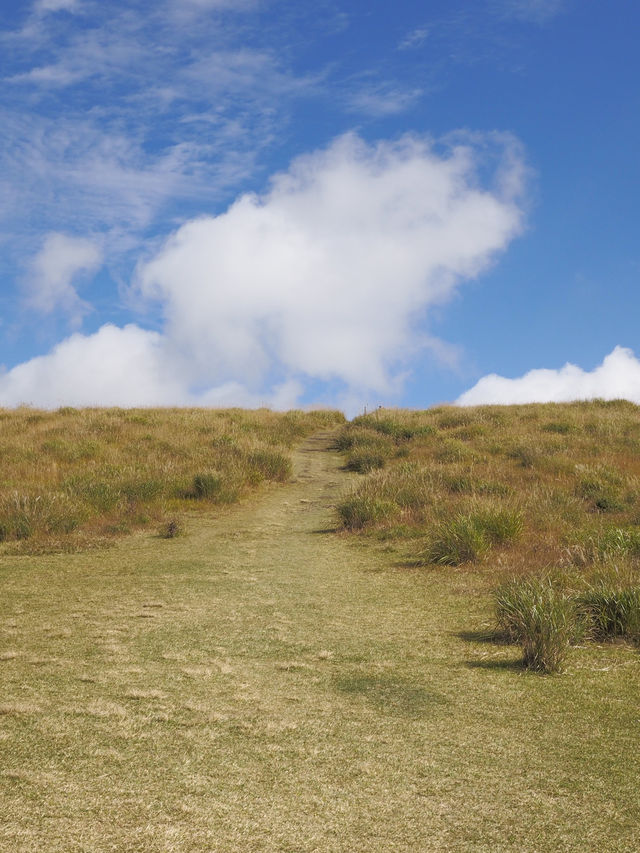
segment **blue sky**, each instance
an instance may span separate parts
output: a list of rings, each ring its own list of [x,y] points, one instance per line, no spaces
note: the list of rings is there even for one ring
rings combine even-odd
[[[1,115],[0,128],[0,405],[269,405],[336,404],[354,413],[367,403],[424,407],[443,401],[470,403],[623,396],[640,403],[640,364],[636,359],[640,243],[638,239],[640,111],[639,5],[627,0],[479,0],[391,3],[271,0],[160,0],[156,3],[80,0],[5,1],[0,12]]]

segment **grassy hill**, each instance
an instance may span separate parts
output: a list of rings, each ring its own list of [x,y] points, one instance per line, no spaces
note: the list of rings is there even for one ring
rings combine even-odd
[[[275,413],[267,410],[163,409],[60,409],[53,413],[24,408],[0,411],[0,541],[11,544],[8,550],[24,552],[105,544],[109,539],[154,524],[169,535],[178,531],[183,512],[232,504],[264,482],[282,482],[291,475],[290,448],[315,430],[344,421],[342,414],[328,411]]]
[[[615,617],[622,593],[637,589],[638,410],[626,403],[380,413],[341,427],[338,415],[184,411],[5,413],[5,494],[76,496],[63,484],[103,482],[119,497],[106,512],[90,502],[78,527],[69,532],[39,528],[26,539],[6,538],[0,557],[0,851],[163,853],[272,851],[512,853],[599,850],[633,853],[640,848],[638,717],[640,659],[633,632],[598,634],[593,593],[608,587]],[[553,616],[529,626],[531,635],[562,639],[560,675],[542,675],[523,667],[524,634],[512,617],[519,611]],[[136,522],[129,484],[152,481],[164,470],[169,474],[145,508],[149,521]],[[157,531],[174,518],[186,534],[163,539]],[[219,502],[234,483],[235,504]],[[215,477],[212,496],[204,494],[207,477]]]
[[[569,645],[590,638],[640,640],[640,408],[625,401],[584,403],[460,409],[443,407],[421,412],[379,410],[371,415],[359,417],[342,428],[337,444],[345,456],[346,467],[366,475],[337,506],[343,528],[390,543],[410,563],[421,566],[479,567],[500,583],[495,593],[497,624],[503,635],[522,642],[527,665],[548,672],[560,668]]]

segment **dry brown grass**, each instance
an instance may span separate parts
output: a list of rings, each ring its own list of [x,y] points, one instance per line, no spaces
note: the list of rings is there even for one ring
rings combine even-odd
[[[181,409],[61,409],[54,413],[23,408],[15,410],[0,410],[0,457],[3,463],[0,484],[0,539],[12,553],[84,548],[104,544],[115,537],[149,525],[157,525],[161,535],[172,538],[182,532],[181,518],[185,511],[233,503],[265,481],[284,482],[290,474],[289,452],[294,443],[312,432],[345,419],[337,411],[275,413],[268,411]]]
[[[512,571],[535,571],[576,562],[591,541],[640,524],[640,408],[624,401],[472,408],[441,407],[425,411],[386,410],[358,418],[344,427],[339,441],[347,461],[368,447],[384,445],[385,467],[366,476],[340,506],[344,525],[373,533],[378,537],[405,546],[406,553],[424,553],[430,542],[452,518],[483,514],[522,514],[522,534],[478,554],[478,563],[508,567]],[[632,561],[640,556],[640,546],[637,554],[626,554]]]
[[[118,541],[113,548],[80,553],[1,557],[0,647],[18,653],[1,664],[3,704],[14,708],[25,702],[40,712],[0,715],[0,849],[16,853],[114,850],[123,853],[242,853],[249,851],[360,853],[432,851],[582,853],[585,849],[635,853],[640,847],[638,720],[639,662],[637,651],[625,645],[575,647],[562,677],[539,678],[522,671],[514,647],[486,642],[492,618],[489,563],[416,568],[399,559],[396,541],[333,534],[332,510],[343,488],[360,476],[339,471],[341,459],[326,451],[326,441],[311,441],[294,454],[296,476],[281,488],[269,489],[225,513],[189,518],[189,535],[169,542],[146,530]],[[145,610],[156,618],[137,618]]]

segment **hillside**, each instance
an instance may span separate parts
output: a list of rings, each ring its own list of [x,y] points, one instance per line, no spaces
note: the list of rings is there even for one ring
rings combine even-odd
[[[578,559],[563,537],[586,530],[634,529],[634,460],[635,408],[592,406],[503,412],[503,431],[495,430],[486,411],[443,410],[429,413],[380,413],[374,422],[319,429],[291,452],[292,476],[224,508],[214,504],[180,516],[184,535],[161,539],[154,526],[110,539],[112,547],[1,556],[0,665],[3,689],[0,704],[0,850],[23,851],[345,851],[636,851],[639,846],[637,699],[640,683],[638,650],[632,642],[585,641],[572,645],[561,675],[546,676],[523,669],[521,648],[495,634],[494,588],[505,571],[527,576],[556,566],[567,547],[567,572],[593,568],[595,550]],[[487,542],[481,553],[456,565],[432,558],[433,532],[444,521],[449,511],[466,515],[490,506],[521,513],[520,531],[510,542]],[[398,492],[385,491],[386,514],[353,530],[340,524],[347,503],[384,477],[394,481],[423,469],[431,473],[433,507],[405,512]],[[590,464],[617,470],[620,507],[598,508],[589,493],[576,493],[583,463],[591,446]],[[333,448],[354,433],[380,436],[385,468],[369,474],[345,470],[346,456]],[[554,489],[565,495],[537,561],[528,566]],[[508,435],[543,447],[530,467],[511,454]],[[548,504],[525,500],[538,475]],[[635,553],[607,559],[634,572]],[[449,488],[455,477],[469,477],[475,489]],[[473,457],[473,467],[463,468],[460,447]],[[568,432],[542,427],[571,420]],[[572,529],[568,505],[580,512]],[[596,423],[595,441],[585,425]]]

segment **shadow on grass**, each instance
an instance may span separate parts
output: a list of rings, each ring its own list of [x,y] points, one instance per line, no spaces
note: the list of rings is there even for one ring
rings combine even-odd
[[[465,665],[471,669],[476,669],[500,671],[526,672],[522,660],[507,660],[502,659],[498,660],[483,660],[467,661]]]
[[[441,569],[443,568],[442,566],[417,559],[410,559],[408,558],[395,562],[392,567],[398,570],[420,570],[425,571]],[[450,569],[453,567],[445,567]]]
[[[333,681],[336,689],[344,694],[361,697],[382,712],[409,717],[422,717],[435,707],[445,705],[449,702],[444,695],[426,689],[410,680],[391,675],[379,674],[367,674],[358,671],[342,676]]]
[[[454,632],[454,636],[467,642],[484,643],[499,645],[512,645],[513,641],[509,638],[507,634],[493,629],[483,629],[485,630],[467,631]]]
[[[485,630],[465,631],[455,632],[453,635],[467,642],[487,644],[501,646],[514,646],[513,640],[504,632],[490,628]],[[510,660],[498,659],[490,660],[484,659],[482,660],[465,661],[465,667],[473,669],[479,669],[499,671],[515,671],[520,672],[524,671],[522,660]]]

